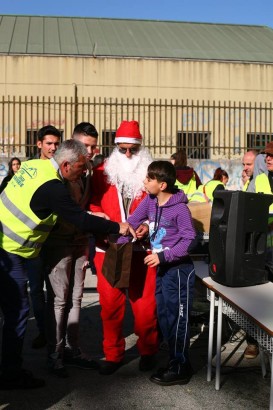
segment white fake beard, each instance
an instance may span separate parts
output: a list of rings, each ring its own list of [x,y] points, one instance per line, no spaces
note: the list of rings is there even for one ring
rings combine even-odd
[[[147,149],[141,147],[138,153],[129,158],[124,154],[120,153],[116,147],[106,162],[105,167],[105,172],[107,176],[107,180],[111,185],[115,185],[120,193],[126,198],[131,199],[137,198],[141,196],[143,191],[145,191],[144,184],[144,179],[146,178],[148,165],[153,161]]]

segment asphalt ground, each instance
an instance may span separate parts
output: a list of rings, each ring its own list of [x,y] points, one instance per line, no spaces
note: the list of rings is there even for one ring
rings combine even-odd
[[[208,316],[209,304],[206,299],[206,293],[201,283],[197,279],[196,284],[196,291],[191,326],[191,344],[190,355],[194,374],[189,384],[182,386],[161,387],[150,382],[149,377],[152,372],[144,373],[138,370],[139,357],[136,348],[136,336],[132,333],[133,321],[129,303],[127,308],[124,326],[124,334],[126,338],[126,354],[124,364],[117,372],[110,376],[99,375],[97,371],[69,368],[69,378],[61,379],[48,373],[46,365],[46,348],[35,350],[31,348],[31,340],[38,335],[34,318],[30,315],[24,347],[24,367],[30,369],[38,377],[46,379],[46,387],[35,390],[0,391],[0,409],[23,410],[66,409],[107,409],[111,410],[134,409],[181,409],[186,410],[197,409],[269,409],[270,377],[262,378],[259,356],[253,360],[247,360],[243,358],[243,353],[246,346],[244,339],[244,333],[231,322],[224,321],[223,332],[221,389],[216,391],[214,385],[214,379],[210,382],[206,382],[208,337]],[[81,349],[97,360],[103,360],[102,343],[102,331],[100,317],[100,310],[96,288],[96,277],[87,271],[81,315]],[[158,362],[158,368],[164,366],[168,359],[168,352],[161,349],[157,356]],[[229,358],[233,349],[237,351]]]

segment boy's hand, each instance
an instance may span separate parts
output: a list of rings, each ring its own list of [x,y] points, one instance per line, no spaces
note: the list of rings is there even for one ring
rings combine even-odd
[[[160,263],[159,259],[158,254],[151,254],[147,255],[144,259],[144,263],[151,267],[154,267],[160,264]]]
[[[141,239],[146,236],[149,232],[149,228],[147,224],[141,224],[136,230],[136,235],[137,239]]]

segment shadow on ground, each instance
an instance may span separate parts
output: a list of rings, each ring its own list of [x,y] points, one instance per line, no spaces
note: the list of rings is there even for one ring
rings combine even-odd
[[[242,334],[238,336],[237,329],[230,323],[226,323],[224,330],[223,360],[228,356],[235,345],[237,350],[231,362],[226,363],[222,372],[222,388],[217,392],[214,387],[214,380],[210,384],[206,380],[206,373],[208,338],[208,315],[209,307],[204,290],[197,281],[194,306],[191,321],[191,344],[190,355],[195,374],[188,385],[182,386],[161,387],[150,382],[149,377],[151,373],[143,373],[138,370],[138,363],[139,359],[135,344],[136,338],[132,332],[133,326],[132,314],[128,303],[124,327],[127,348],[124,364],[116,373],[110,376],[101,376],[95,371],[69,368],[70,377],[66,379],[60,379],[55,376],[48,374],[46,366],[46,349],[36,350],[31,349],[31,341],[37,334],[35,322],[32,315],[29,320],[24,349],[24,366],[46,380],[46,387],[38,390],[22,391],[0,392],[0,409],[21,410],[68,409],[105,409],[109,410],[150,409],[185,409],[189,410],[212,409],[265,409],[269,407],[269,401],[270,379],[262,379],[258,358],[250,363],[242,358],[245,345]],[[81,345],[83,350],[98,360],[103,358],[102,347],[102,332],[98,296],[94,289],[85,289],[81,317]],[[158,367],[162,367],[167,362],[168,356],[167,351],[161,350],[158,354]]]

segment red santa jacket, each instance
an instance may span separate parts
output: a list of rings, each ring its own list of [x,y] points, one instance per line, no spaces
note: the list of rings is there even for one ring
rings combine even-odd
[[[119,222],[124,222],[126,218],[123,208],[122,198],[116,187],[117,186],[112,185],[107,182],[107,177],[104,173],[104,163],[93,169],[92,184],[92,192],[90,208],[91,212],[103,212],[109,216],[112,221]],[[129,212],[131,214],[136,208],[146,195],[146,191],[145,193],[144,190],[141,196],[132,200]]]

